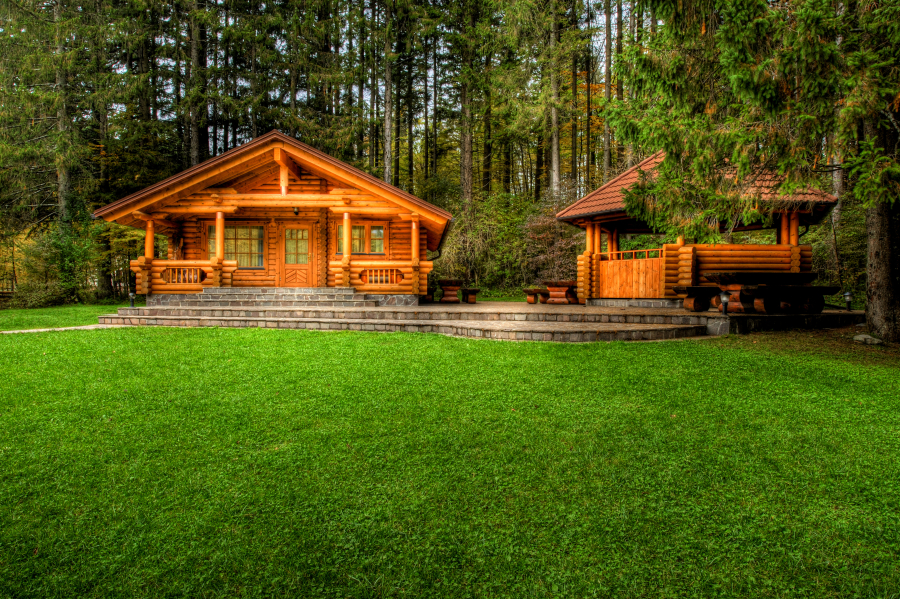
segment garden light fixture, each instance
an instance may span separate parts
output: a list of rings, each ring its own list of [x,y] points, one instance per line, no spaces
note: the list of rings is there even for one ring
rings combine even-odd
[[[848,312],[852,310],[851,305],[851,304],[853,297],[851,291],[847,291],[843,293],[844,300],[846,305],[846,308]]]
[[[130,292],[129,295],[130,305],[131,309],[135,307],[134,301],[136,296],[134,292]]]
[[[721,302],[723,307],[723,314],[727,315],[728,301],[729,303],[730,295],[727,291],[722,291],[719,296]]]

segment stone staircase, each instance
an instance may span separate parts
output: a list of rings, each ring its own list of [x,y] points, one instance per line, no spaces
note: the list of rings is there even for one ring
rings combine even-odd
[[[243,327],[332,330],[428,332],[454,336],[497,339],[572,342],[673,339],[707,334],[708,317],[679,311],[645,310],[575,306],[559,306],[485,302],[477,304],[384,305],[389,302],[410,303],[413,298],[362,294],[348,288],[273,289],[251,288],[218,288],[191,295],[150,295],[147,307],[119,309],[118,314],[99,316],[100,324],[119,325],[196,327]]]

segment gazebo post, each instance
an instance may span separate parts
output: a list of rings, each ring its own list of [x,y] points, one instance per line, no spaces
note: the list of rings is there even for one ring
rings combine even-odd
[[[799,212],[794,211],[790,213],[789,226],[789,240],[790,244],[795,246],[799,244]]]
[[[343,214],[343,238],[342,243],[343,247],[342,268],[342,280],[341,282],[343,287],[350,287],[350,277],[351,247],[352,243],[350,213],[345,211]]]

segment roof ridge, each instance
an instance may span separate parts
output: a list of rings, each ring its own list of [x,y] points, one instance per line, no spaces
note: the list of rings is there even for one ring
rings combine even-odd
[[[555,218],[563,217],[569,211],[577,207],[582,202],[591,198],[600,193],[620,180],[638,169],[646,163],[654,159],[662,153],[664,159],[665,151],[659,150],[641,161],[637,164],[629,168],[598,188],[578,200],[558,213]]]
[[[322,151],[283,133],[277,129],[272,130],[249,141],[199,163],[95,210],[92,215],[99,217],[138,199],[164,189],[176,181],[190,176],[273,140],[278,140],[310,153],[338,167],[363,178],[380,188],[448,218],[453,218],[451,213],[388,183],[356,167],[331,156]]]

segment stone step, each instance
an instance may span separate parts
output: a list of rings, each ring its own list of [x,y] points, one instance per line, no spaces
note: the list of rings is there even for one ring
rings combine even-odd
[[[678,313],[662,314],[658,311],[621,311],[563,312],[552,309],[523,312],[508,309],[491,312],[412,307],[400,309],[390,307],[344,306],[324,307],[320,305],[308,306],[266,306],[254,301],[252,305],[236,306],[155,306],[119,309],[119,315],[131,317],[216,318],[261,318],[272,319],[287,318],[368,320],[527,322],[584,323],[691,325],[706,326],[709,316],[702,314]]]
[[[201,295],[218,294],[238,295],[281,294],[350,294],[356,294],[355,288],[350,287],[308,287],[304,288],[298,287],[221,287],[209,288],[203,290]]]
[[[307,307],[312,308],[316,307],[327,308],[341,307],[346,308],[378,307],[378,302],[374,300],[300,300],[286,299],[266,301],[258,300],[240,300],[236,299],[230,300],[223,299],[221,300],[183,300],[165,304],[156,304],[148,305],[148,308],[161,309],[178,309],[191,308],[200,310],[225,309],[229,308],[246,310],[253,307],[264,308],[296,308]]]
[[[701,336],[706,334],[706,325],[686,325],[626,323],[598,323],[480,320],[393,320],[386,319],[255,317],[161,316],[133,316],[116,314],[99,316],[100,325],[174,326],[179,327],[222,327],[373,331],[391,332],[395,331],[433,333],[452,336],[509,340],[523,340],[569,342],[656,340]]]

